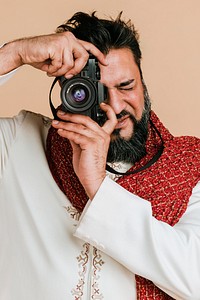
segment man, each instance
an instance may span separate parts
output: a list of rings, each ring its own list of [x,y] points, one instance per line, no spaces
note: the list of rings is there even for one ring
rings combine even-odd
[[[102,126],[87,116],[65,112],[58,109],[58,120],[51,121],[43,116],[24,111],[14,118],[0,120],[1,136],[0,194],[1,218],[0,235],[2,243],[0,249],[0,299],[4,300],[105,299],[200,299],[199,285],[200,281],[199,253],[200,247],[200,220],[199,216],[200,204],[200,140],[192,137],[173,137],[150,109],[150,102],[140,66],[141,53],[139,48],[137,32],[131,24],[123,22],[120,15],[115,21],[98,19],[94,14],[77,13],[67,22],[59,27],[56,34],[13,41],[0,48],[0,73],[5,79],[5,74],[24,64],[29,64],[53,76],[63,75],[69,79],[80,72],[88,60],[90,51],[99,61],[102,84],[107,88],[108,96],[100,108],[107,114],[107,119]]]

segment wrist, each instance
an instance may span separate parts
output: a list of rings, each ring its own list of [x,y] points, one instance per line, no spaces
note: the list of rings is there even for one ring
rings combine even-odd
[[[0,75],[2,75],[6,74],[22,65],[22,62],[18,51],[19,49],[19,41],[14,41],[4,44],[0,49]]]
[[[105,178],[104,176],[103,178],[96,180],[93,181],[89,183],[84,185],[84,190],[85,188],[86,193],[91,201],[95,196],[103,182]]]

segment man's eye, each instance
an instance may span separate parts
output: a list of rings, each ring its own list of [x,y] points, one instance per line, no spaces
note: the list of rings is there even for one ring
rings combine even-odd
[[[120,90],[125,91],[129,91],[133,90],[133,87],[128,87],[126,88],[120,88]]]

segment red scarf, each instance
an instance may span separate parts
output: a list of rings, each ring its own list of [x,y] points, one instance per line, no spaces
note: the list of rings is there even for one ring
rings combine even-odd
[[[151,202],[153,215],[157,219],[167,223],[172,226],[177,223],[186,210],[192,190],[200,179],[200,139],[192,137],[173,137],[160,121],[153,111],[151,113],[151,120],[161,134],[164,145],[164,150],[158,161],[148,168],[136,174],[123,176],[117,180],[120,185],[129,191]],[[88,198],[73,169],[72,160],[72,150],[69,141],[59,136],[54,128],[51,127],[48,134],[47,141],[47,157],[50,169],[55,180],[61,190],[65,193],[72,204],[77,210],[82,211],[88,199]],[[137,299],[144,300],[153,300],[151,299],[164,300],[173,299],[157,287],[151,281],[136,275]],[[147,155],[134,165],[130,170],[134,170],[146,164],[158,151],[161,142],[160,138],[149,123],[149,135],[146,145]]]

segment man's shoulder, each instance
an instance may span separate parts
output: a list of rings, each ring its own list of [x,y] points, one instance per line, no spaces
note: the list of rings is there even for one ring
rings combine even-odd
[[[184,148],[190,147],[189,148],[194,145],[196,146],[200,146],[200,138],[199,138],[195,136],[190,136],[184,135],[186,136],[182,136],[174,137],[173,139],[174,143],[178,144],[179,145]]]
[[[169,148],[174,149],[174,152],[181,155],[183,157],[188,158],[192,161],[196,160],[200,162],[200,138],[193,136],[178,136],[180,137],[175,137],[170,141],[169,142]]]
[[[17,117],[23,119],[23,122],[27,122],[32,124],[44,125],[46,127],[50,127],[52,120],[51,118],[40,113],[35,112],[27,110],[21,110]]]

